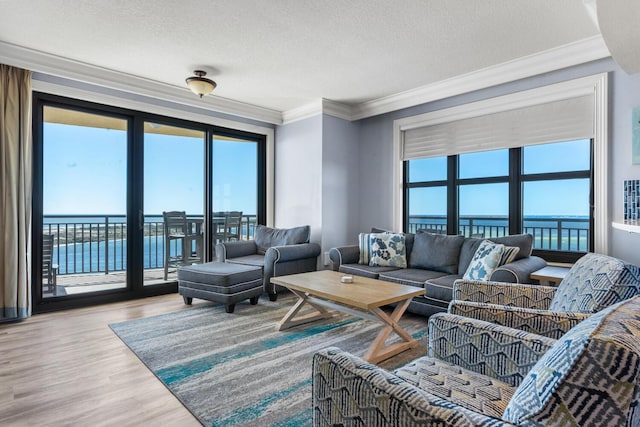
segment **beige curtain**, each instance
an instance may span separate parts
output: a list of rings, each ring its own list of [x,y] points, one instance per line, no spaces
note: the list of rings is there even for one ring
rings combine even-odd
[[[0,321],[27,318],[31,313],[31,217],[32,183],[31,72],[5,65],[0,64],[0,235],[2,239],[0,243]]]

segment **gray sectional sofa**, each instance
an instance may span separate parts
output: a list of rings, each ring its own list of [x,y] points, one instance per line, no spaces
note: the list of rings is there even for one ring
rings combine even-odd
[[[418,232],[414,234],[409,233],[405,234],[407,268],[368,265],[359,263],[360,250],[358,245],[331,248],[330,255],[333,270],[350,275],[361,276],[425,288],[426,292],[425,296],[414,298],[407,311],[428,316],[437,312],[446,311],[452,296],[452,286],[455,281],[462,278],[483,239]],[[523,234],[485,239],[508,246],[518,246],[519,250],[513,261],[498,267],[487,280],[516,283],[530,283],[529,274],[546,266],[546,262],[541,258],[531,255],[533,238],[530,234]]]

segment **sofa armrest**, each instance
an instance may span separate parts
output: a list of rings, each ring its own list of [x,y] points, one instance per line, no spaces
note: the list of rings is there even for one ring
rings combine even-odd
[[[397,427],[409,425],[468,426],[479,425],[504,426],[508,424],[472,411],[437,397],[411,384],[391,373],[337,348],[331,347],[313,354],[312,392],[313,422],[314,427],[325,426],[374,426]]]
[[[550,311],[483,303],[464,301],[452,301],[449,306],[449,313],[485,321],[529,332],[543,336],[558,339],[570,329],[590,316],[590,313],[581,313]]]
[[[482,374],[487,375],[513,386],[518,386],[523,379],[543,354],[554,344],[556,340],[524,331],[447,313],[438,313],[431,316],[429,320],[428,351],[430,356]]]
[[[491,275],[490,280],[494,281],[516,283],[531,283],[530,274],[546,266],[547,265],[545,260],[539,257],[534,256],[530,256],[498,267]]]
[[[238,241],[232,241],[217,243],[215,251],[217,262],[225,262],[226,260],[243,256],[253,255],[257,253],[257,246],[254,240],[242,240]]]
[[[555,294],[557,288],[548,286],[506,283],[502,282],[484,281],[469,280],[459,279],[454,282],[452,294],[452,301],[469,301],[504,305],[517,306],[544,310],[548,309]]]
[[[310,258],[316,258],[320,255],[321,249],[319,245],[315,243],[305,243],[300,244],[281,246],[275,246],[267,249],[265,256],[265,264],[269,263],[273,263]]]
[[[330,259],[332,263],[332,269],[335,271],[339,271],[340,265],[345,264],[351,264],[358,263],[360,254],[359,247],[358,245],[351,245],[349,246],[337,247],[330,249]]]

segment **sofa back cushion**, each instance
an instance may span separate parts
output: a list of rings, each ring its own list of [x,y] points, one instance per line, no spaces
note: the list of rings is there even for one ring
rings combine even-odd
[[[258,254],[264,255],[269,248],[275,246],[281,246],[306,243],[309,243],[310,235],[310,226],[308,225],[285,229],[281,229],[269,227],[262,225],[257,225],[255,230],[254,237]]]
[[[519,250],[513,260],[515,261],[520,259],[529,257],[531,255],[533,246],[533,236],[530,234],[519,234],[515,235],[511,235],[500,237],[487,238],[495,243],[502,244],[506,246],[519,247]]]
[[[409,259],[409,267],[432,270],[452,274],[457,274],[458,270],[460,251],[465,239],[463,236],[456,236],[427,233],[417,233],[414,237],[413,245]]]
[[[496,243],[511,247],[518,247],[519,249],[514,258],[510,261],[515,261],[520,259],[529,257],[532,253],[533,241],[533,236],[529,234],[519,234],[517,235],[513,235],[491,238],[486,239]],[[464,243],[461,249],[459,262],[458,271],[465,272],[468,268],[470,263],[480,244],[485,239],[474,238],[467,238]]]
[[[569,271],[558,287],[549,309],[555,311],[571,311],[589,313],[597,312],[608,306],[640,294],[640,269],[636,266],[625,264],[622,260],[601,254],[589,253],[578,260]]]
[[[637,425],[639,419],[632,420],[638,404],[638,385],[640,375],[640,297],[636,297],[601,311],[578,324],[558,340],[539,360],[518,387],[503,414],[503,419],[518,425],[543,425],[554,419],[557,425],[587,425],[589,420],[598,420],[607,425]]]

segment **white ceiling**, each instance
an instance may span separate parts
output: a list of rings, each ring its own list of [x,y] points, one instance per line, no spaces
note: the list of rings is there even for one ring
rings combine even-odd
[[[78,0],[0,0],[0,49],[10,44],[165,84],[187,91],[183,81],[195,69],[205,69],[218,84],[214,96],[282,112],[298,108],[323,98],[349,105],[356,105],[390,96],[597,36],[599,32],[581,0],[196,0],[120,0],[100,1]]]

